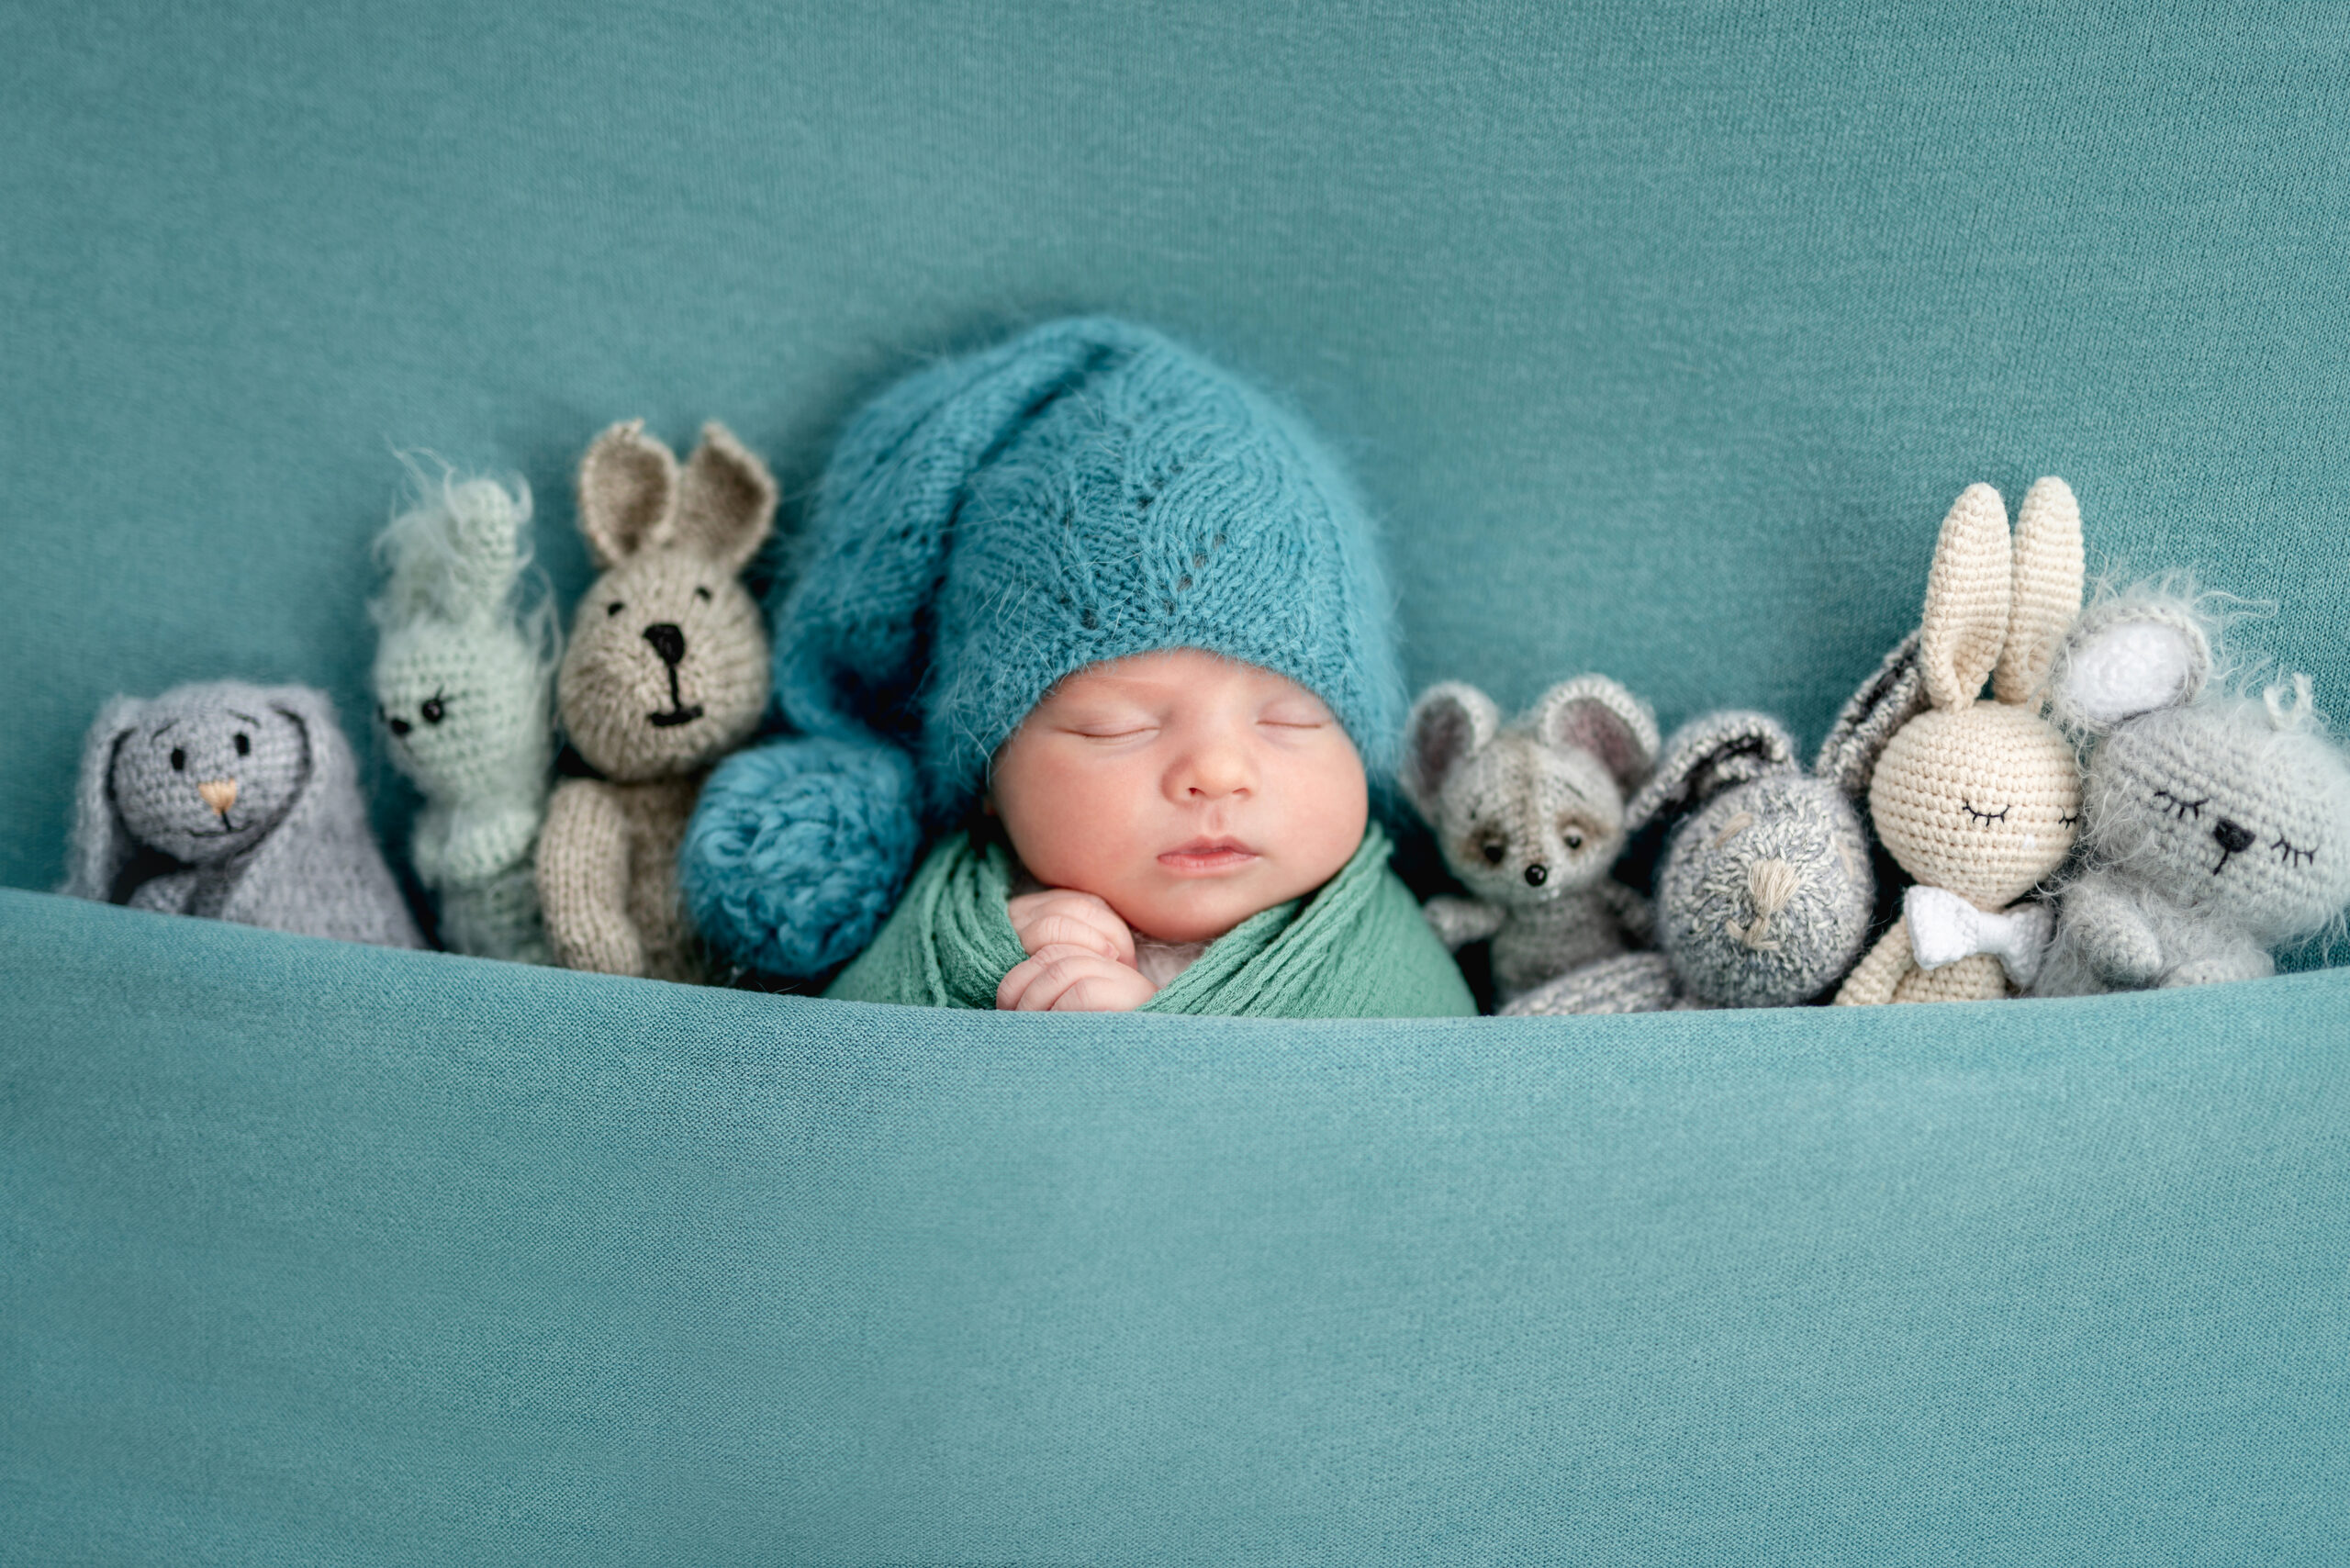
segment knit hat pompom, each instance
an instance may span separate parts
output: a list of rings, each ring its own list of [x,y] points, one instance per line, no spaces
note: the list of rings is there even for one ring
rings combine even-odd
[[[786,976],[816,975],[853,956],[870,941],[911,868],[920,843],[912,761],[890,745],[826,738],[785,740],[737,754],[722,762],[706,782],[679,855],[680,888],[688,910],[703,934],[726,933],[732,939],[721,944],[735,960],[755,969]]]
[[[1271,670],[1315,692],[1346,728],[1372,779],[1393,777],[1404,707],[1389,599],[1367,516],[1350,486],[1301,422],[1270,398],[1156,332],[1112,319],[1049,322],[992,350],[934,365],[881,394],[845,430],[816,492],[804,558],[775,609],[775,700],[783,718],[802,734],[901,746],[918,782],[905,839],[961,819],[985,790],[990,758],[1056,682],[1084,666],[1145,653],[1192,646]],[[784,910],[774,890],[729,896],[702,930],[745,962],[808,945],[765,925],[734,924],[734,910]],[[799,867],[776,857],[741,872],[789,879],[840,876],[830,857]],[[896,878],[872,896],[885,907],[901,885]],[[698,875],[707,888],[727,879],[713,869]],[[706,791],[700,816],[722,810]]]

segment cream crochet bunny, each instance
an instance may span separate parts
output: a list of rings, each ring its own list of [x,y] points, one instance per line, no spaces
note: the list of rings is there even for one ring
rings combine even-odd
[[[1835,998],[1839,1004],[1997,999],[2031,985],[2048,938],[2049,912],[2043,903],[2009,907],[2063,864],[2076,837],[2081,791],[2079,767],[2065,737],[2040,714],[2042,684],[2055,649],[2081,609],[2083,550],[2078,504],[2061,478],[2034,483],[2021,505],[2011,543],[2002,498],[1986,484],[1969,487],[1944,520],[1931,566],[1919,636],[1919,666],[1931,705],[1891,737],[1877,763],[1868,797],[1879,840],[1918,883],[1905,896],[1903,915],[1854,969]],[[1986,677],[1994,678],[1994,698],[1977,701]]]
[[[694,804],[712,766],[754,731],[768,696],[768,644],[759,608],[736,577],[768,535],[778,497],[768,469],[714,420],[684,467],[635,420],[607,429],[582,460],[577,522],[603,572],[581,599],[558,681],[558,708],[575,749],[604,777],[567,780],[552,800],[537,857],[537,879],[556,958],[570,969],[679,980],[704,978],[699,942],[677,890],[676,857]]]

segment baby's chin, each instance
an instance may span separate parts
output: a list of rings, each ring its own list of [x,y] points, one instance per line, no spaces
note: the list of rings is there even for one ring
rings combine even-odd
[[[1234,884],[1203,885],[1194,883],[1164,890],[1128,890],[1124,896],[1104,896],[1113,910],[1138,935],[1164,943],[1180,944],[1213,941],[1255,915],[1297,896],[1296,891]]]

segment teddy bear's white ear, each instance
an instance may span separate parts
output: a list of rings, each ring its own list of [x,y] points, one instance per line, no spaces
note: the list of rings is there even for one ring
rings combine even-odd
[[[1996,488],[1978,482],[1962,493],[1943,521],[1931,564],[1921,626],[1920,667],[1933,706],[1947,711],[1973,706],[1999,656],[2008,633],[2013,595],[2012,550],[2004,504]]]
[[[748,563],[769,534],[778,499],[778,487],[765,464],[743,445],[723,424],[714,420],[704,424],[699,442],[679,477],[674,536],[678,543],[706,556],[732,574]]]
[[[2211,663],[2210,642],[2199,616],[2183,601],[2155,598],[2124,599],[2091,610],[2058,650],[2051,680],[2052,710],[2060,725],[2079,734],[2099,734],[2132,717],[2193,701],[2208,680]]]
[[[1550,689],[1537,704],[1532,726],[1539,741],[1553,748],[1584,750],[1597,756],[1623,791],[1631,792],[1647,780],[1661,743],[1654,718],[1647,704],[1617,682],[1604,676],[1587,675],[1561,682]]]
[[[1432,823],[1446,782],[1461,763],[1491,742],[1500,726],[1499,711],[1490,699],[1476,688],[1461,682],[1444,682],[1427,689],[1416,702],[1407,720],[1404,764],[1399,779],[1407,799]]]
[[[2019,510],[2013,541],[2012,604],[2008,630],[1994,678],[1994,693],[2001,703],[2022,704],[2036,697],[2053,660],[2056,649],[2080,611],[2085,571],[2081,514],[2076,497],[2063,479],[2048,476],[2032,484]]]
[[[596,439],[582,461],[578,476],[578,525],[599,570],[606,570],[669,538],[678,487],[677,465],[666,445],[645,434],[642,419],[611,425]]]

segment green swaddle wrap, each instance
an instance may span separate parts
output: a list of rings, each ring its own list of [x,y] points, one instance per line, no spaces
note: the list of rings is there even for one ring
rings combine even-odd
[[[1391,843],[1374,822],[1347,866],[1315,893],[1259,913],[1222,936],[1138,1010],[1177,1014],[1301,1018],[1472,1016],[1477,1011],[1468,988],[1403,882],[1388,868]],[[873,944],[834,980],[825,996],[845,1000],[992,1010],[1000,980],[1027,956],[1006,912],[1016,866],[1001,842],[981,847],[959,831],[935,847]]]

